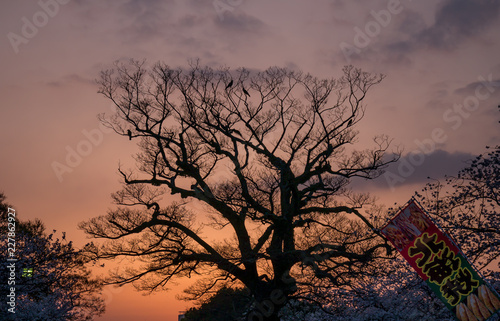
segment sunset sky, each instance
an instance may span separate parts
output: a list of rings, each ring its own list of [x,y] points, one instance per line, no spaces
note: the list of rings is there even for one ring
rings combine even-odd
[[[162,61],[173,67],[185,67],[189,59],[199,58],[204,65],[238,67],[260,70],[272,66],[287,67],[304,71],[319,77],[339,77],[344,64],[352,64],[369,72],[384,73],[387,78],[369,94],[366,113],[358,128],[360,148],[368,146],[373,136],[385,133],[392,138],[394,147],[404,147],[403,162],[388,169],[389,173],[373,182],[356,184],[358,190],[374,192],[385,205],[405,202],[427,182],[426,176],[438,179],[465,166],[465,161],[485,151],[485,146],[500,145],[500,37],[499,0],[442,0],[438,1],[384,0],[329,1],[265,0],[189,0],[185,1],[133,0],[100,1],[94,0],[41,0],[37,1],[1,1],[0,6],[0,28],[2,36],[0,51],[0,109],[0,188],[15,207],[20,219],[42,218],[49,230],[64,231],[79,247],[88,241],[77,223],[102,214],[114,206],[109,195],[120,188],[120,179],[117,173],[118,163],[132,167],[136,142],[109,132],[99,125],[97,114],[112,112],[110,102],[97,93],[96,79],[101,70],[111,67],[114,61],[131,58],[146,59],[148,63]],[[187,303],[175,300],[176,289],[146,297],[126,287],[107,291],[107,312],[99,321],[137,320],[152,321],[174,321]]]

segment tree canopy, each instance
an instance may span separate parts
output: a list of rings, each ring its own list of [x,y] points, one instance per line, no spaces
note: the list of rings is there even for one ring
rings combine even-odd
[[[196,274],[210,275],[186,291],[194,299],[229,284],[240,284],[248,288],[256,303],[252,313],[268,320],[277,320],[281,308],[306,288],[326,288],[347,283],[356,275],[362,273],[372,260],[391,250],[369,218],[370,197],[349,190],[350,178],[357,177],[369,179],[379,176],[386,165],[398,158],[387,156],[390,140],[384,136],[375,137],[373,148],[356,149],[357,126],[364,114],[366,96],[371,87],[381,82],[383,75],[369,74],[351,66],[345,66],[339,79],[320,79],[308,74],[274,66],[262,72],[251,72],[243,68],[233,71],[228,68],[211,69],[192,62],[188,69],[174,69],[160,62],[150,67],[143,62],[116,63],[115,68],[103,71],[99,80],[100,92],[115,104],[117,113],[110,118],[102,117],[102,121],[121,135],[140,144],[136,170],[118,169],[124,180],[124,188],[113,195],[119,206],[107,214],[82,223],[81,227],[91,236],[109,240],[93,249],[97,257],[107,259],[121,256],[139,259],[143,264],[116,271],[109,281],[116,284],[134,283],[139,289],[151,291],[162,289],[174,278]],[[232,231],[233,238],[217,242],[204,233],[203,214],[193,212],[188,205],[195,200],[202,202],[212,221],[212,227]],[[179,197],[176,203],[164,204],[159,199],[168,192]]]
[[[75,249],[71,241],[66,240],[66,236],[64,232],[61,238],[55,238],[55,233],[46,234],[44,223],[39,220],[27,221],[19,220],[16,215],[15,222],[7,219],[9,206],[5,201],[5,196],[0,192],[0,212],[2,220],[0,229],[6,237],[0,240],[0,252],[5,258],[10,257],[8,249],[12,247],[7,243],[15,244],[15,253],[14,271],[9,264],[1,264],[0,269],[0,274],[7,277],[2,279],[7,281],[0,286],[2,297],[6,298],[12,292],[10,288],[15,287],[15,313],[7,311],[11,306],[2,304],[4,308],[0,311],[1,320],[63,321],[78,321],[91,320],[104,313],[104,302],[100,296],[101,283],[90,276],[90,272],[85,264],[89,262],[88,257],[79,250]],[[14,231],[15,235],[6,233],[8,221],[14,227],[8,231]],[[15,276],[11,278],[13,271]]]
[[[488,151],[467,162],[466,166],[455,175],[448,176],[441,180],[432,179],[416,196],[428,213],[448,235],[452,237],[468,259],[496,291],[500,293],[500,248],[499,244],[500,222],[499,188],[500,184],[500,145],[493,148],[488,147]],[[441,301],[401,256],[397,256],[389,260],[379,259],[377,272],[364,278],[359,278],[348,288],[338,288],[327,291],[327,295],[335,298],[335,302],[327,308],[333,316],[315,310],[307,314],[304,320],[415,320],[419,319],[432,320],[456,320]],[[394,216],[398,209],[388,209],[388,218]],[[296,316],[295,310],[287,314]]]
[[[196,321],[200,320],[209,321],[234,321],[241,320],[241,316],[244,315],[251,301],[251,298],[248,289],[240,288],[235,289],[229,288],[220,288],[217,293],[204,302],[197,308],[192,308],[185,312],[183,321]]]
[[[488,276],[495,274],[495,270],[500,270],[500,145],[492,148],[488,147],[489,151],[469,161],[468,166],[461,170],[455,175],[445,177],[444,182],[434,181],[430,183],[417,195],[426,206],[431,215],[447,233],[451,235],[461,247],[463,251],[475,266]]]

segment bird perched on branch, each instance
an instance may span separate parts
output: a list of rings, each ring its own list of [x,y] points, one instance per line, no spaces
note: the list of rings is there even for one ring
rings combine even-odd
[[[234,134],[233,133],[238,135],[241,136],[242,136],[241,132],[239,130],[235,129],[230,129],[229,132],[230,134]]]
[[[229,82],[225,88],[225,90],[227,90],[232,87],[233,83],[233,82],[232,78],[230,82]]]
[[[127,130],[127,134],[129,138],[130,141],[132,138],[132,134],[131,130]]]
[[[247,90],[243,87],[242,88],[243,92],[246,96],[250,97],[250,95]]]

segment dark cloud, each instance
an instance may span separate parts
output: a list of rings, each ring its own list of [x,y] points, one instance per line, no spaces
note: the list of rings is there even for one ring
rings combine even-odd
[[[155,15],[155,12],[160,8],[162,8],[165,3],[171,4],[175,3],[173,1],[151,0],[130,0],[122,5],[122,10],[129,15],[140,13],[142,14],[145,13],[149,14],[151,16]]]
[[[179,4],[173,0],[141,0],[111,1],[107,2],[103,1],[90,0],[85,3],[77,2],[79,4],[77,14],[79,20],[72,23],[78,27],[88,36],[91,32],[98,33],[99,37],[105,40],[108,45],[116,45],[119,43],[128,45],[133,44],[145,44],[143,42],[163,40],[171,33],[172,27],[182,15],[178,12],[180,11]]]
[[[81,75],[75,74],[71,74],[65,76],[58,80],[49,81],[45,83],[47,85],[51,87],[62,87],[69,84],[80,84],[87,85],[96,86],[96,84],[94,80],[90,78],[82,77]]]
[[[458,88],[454,91],[456,94],[463,95],[476,95],[476,91],[478,87],[483,87],[487,86],[493,90],[494,90],[494,93],[499,94],[500,92],[500,78],[494,79],[488,79],[488,77],[484,77],[484,81],[475,81],[468,84],[462,87]]]
[[[416,41],[422,43],[431,48],[440,49],[455,49],[461,42],[470,37],[474,36],[483,31],[497,19],[500,8],[500,2],[491,0],[447,0],[444,4],[437,12],[435,16],[435,23],[431,27],[427,28],[417,35]]]
[[[500,78],[493,78],[492,74],[480,76],[483,79],[472,82],[462,87],[455,89],[454,94],[459,96],[460,101],[464,102],[467,101],[474,101],[474,99],[470,97],[475,97],[479,103],[480,113],[489,119],[498,119],[500,109],[496,107],[500,104]],[[498,137],[493,136],[497,140],[498,142]]]
[[[411,47],[407,42],[399,42],[397,43],[393,43],[386,46],[384,50],[385,52],[381,55],[381,59],[384,63],[401,64],[410,65],[412,60],[408,57],[407,53],[410,51]]]
[[[412,10],[406,7],[399,15],[400,19],[397,26],[397,30],[403,38],[402,40],[408,40],[416,34],[421,32],[427,28],[427,25],[423,16],[422,13],[417,12]]]
[[[381,42],[379,50],[382,56],[386,57],[388,62],[408,64],[412,62],[408,55],[420,47],[418,45],[415,41],[415,35],[425,30],[426,26],[423,15],[409,9],[405,9],[399,16],[400,20],[395,20],[397,33],[396,36],[398,40],[390,40],[387,42]]]
[[[258,33],[262,31],[265,25],[262,21],[252,16],[246,14],[242,12],[228,12],[224,15],[223,19],[219,19],[219,17],[215,16],[214,19],[216,26],[221,28],[228,32],[235,33]]]
[[[441,179],[448,175],[456,175],[459,171],[467,166],[467,161],[472,159],[476,156],[470,153],[456,152],[452,153],[439,149],[429,154],[424,154],[419,151],[418,157],[414,154],[410,153],[404,156],[396,163],[392,164],[388,167],[383,175],[373,180],[355,179],[352,184],[354,188],[367,189],[379,188],[388,189],[398,188],[399,186],[416,184],[420,183],[424,185],[429,181],[428,177],[435,179]]]
[[[165,30],[166,25],[171,23],[173,14],[176,10],[175,2],[171,1],[149,0],[131,0],[121,6],[119,10],[123,13],[123,17],[121,21],[122,29],[120,32],[122,36],[126,36],[126,39],[133,42],[160,37]]]
[[[119,14],[115,20],[119,18],[119,28],[116,32],[117,38],[126,45],[136,45],[137,51],[144,55],[148,54],[140,50],[152,43],[165,45],[169,49],[163,54],[172,57],[195,58],[201,58],[207,61],[220,60],[220,56],[214,53],[220,45],[228,47],[229,43],[235,47],[244,41],[255,40],[256,36],[262,35],[265,25],[261,20],[246,13],[242,5],[232,6],[228,4],[222,12],[211,1],[189,0],[181,2],[172,0],[165,1],[159,0],[129,0],[118,8]],[[219,38],[221,42],[214,42],[213,38]]]
[[[486,0],[446,0],[435,12],[433,25],[428,25],[425,21],[423,15],[408,8],[404,8],[402,12],[392,18],[390,29],[396,31],[391,37],[383,36],[383,28],[380,36],[375,37],[368,46],[362,49],[360,55],[352,54],[352,60],[374,60],[396,64],[406,64],[411,63],[411,55],[417,51],[430,49],[448,51],[458,49],[462,43],[475,37],[481,37],[481,34],[497,22],[500,10],[500,1]]]
[[[428,91],[426,95],[427,100],[425,103],[425,107],[431,110],[441,109],[445,108],[447,109],[453,102],[449,83],[445,81],[438,82],[430,83],[429,82]]]
[[[386,45],[385,49],[392,52],[396,51],[402,54],[407,54],[415,50],[422,49],[451,50],[458,48],[460,44],[469,39],[478,36],[496,21],[500,11],[500,2],[489,0],[446,0],[435,14],[434,23],[430,26],[426,26],[423,18],[420,14],[408,11],[404,14],[401,22],[398,27],[401,39],[390,44]]]

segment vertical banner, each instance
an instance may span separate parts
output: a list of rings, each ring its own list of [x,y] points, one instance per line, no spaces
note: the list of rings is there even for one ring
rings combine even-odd
[[[500,309],[500,298],[488,286],[466,259],[449,236],[440,230],[415,202],[411,200],[406,207],[397,214],[381,231],[384,235],[397,249],[422,278],[460,321],[481,321],[486,320]]]

